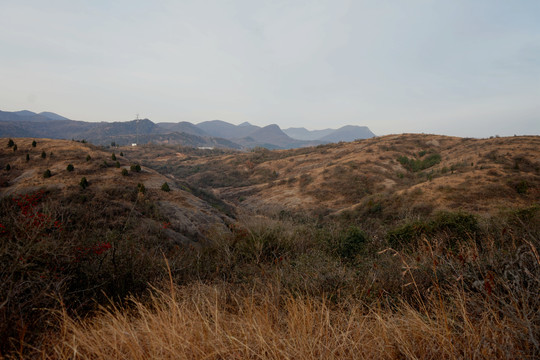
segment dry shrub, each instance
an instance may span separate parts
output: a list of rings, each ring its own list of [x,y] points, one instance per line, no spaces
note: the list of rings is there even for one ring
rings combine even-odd
[[[431,359],[435,358],[462,359],[532,358],[539,355],[540,350],[533,342],[522,339],[531,334],[525,323],[516,318],[501,316],[495,303],[482,295],[468,295],[458,287],[430,297],[420,311],[402,302],[392,311],[381,301],[366,306],[356,301],[349,301],[334,305],[317,298],[296,297],[285,294],[270,286],[253,289],[231,289],[227,284],[207,285],[198,283],[176,289],[173,285],[167,292],[155,291],[147,304],[132,298],[129,305],[103,308],[96,317],[89,319],[74,319],[62,313],[62,332],[57,342],[53,342],[42,356],[48,359],[203,359]],[[470,303],[480,302],[483,307],[470,311]]]

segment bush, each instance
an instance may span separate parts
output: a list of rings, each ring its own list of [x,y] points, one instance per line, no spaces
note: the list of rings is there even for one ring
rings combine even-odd
[[[121,152],[120,155],[122,158],[124,156],[123,152]]]
[[[82,189],[86,189],[89,185],[88,181],[87,181],[86,177],[82,177],[79,184],[80,185]]]
[[[367,242],[367,238],[365,234],[357,227],[350,227],[345,234],[341,235],[338,245],[337,251],[340,257],[350,260],[354,259],[364,248]]]
[[[132,164],[131,166],[131,170],[136,172],[140,172],[141,170],[141,168],[139,164]]]
[[[113,161],[116,161],[117,159],[114,152],[113,151],[111,158]]]
[[[32,142],[32,147],[34,147],[34,149],[37,145],[37,143],[34,139]]]
[[[166,182],[162,184],[161,189],[162,191],[169,192],[170,190],[170,188],[167,182]]]
[[[129,174],[127,169],[123,168],[121,172],[122,175],[124,176],[128,176],[128,174]]]
[[[43,174],[43,178],[50,178],[52,175],[50,170],[48,168]]]
[[[116,161],[115,166],[116,168],[120,168],[120,165],[119,161]]]
[[[15,145],[14,141],[10,138],[8,141],[7,147],[11,148],[12,147]]]
[[[11,169],[11,168],[10,164],[7,164],[5,168],[6,171],[10,171]]]
[[[527,181],[523,180],[514,185],[514,187],[515,189],[518,194],[522,195],[526,194],[529,188],[529,185]]]
[[[46,157],[47,156],[45,151],[42,151],[41,156],[44,160]]]
[[[410,159],[405,156],[400,156],[397,160],[408,170],[412,172],[417,172],[431,167],[439,163],[442,159],[440,154],[434,153],[428,156],[422,160],[416,159]]]
[[[26,160],[27,162],[31,159],[30,158],[29,154],[26,154]]]
[[[14,144],[13,149],[13,151],[17,151],[18,148],[16,144]]]
[[[72,164],[68,164],[67,168],[65,169],[69,172],[72,172],[74,170],[74,166]]]
[[[446,240],[449,247],[455,246],[457,241],[464,241],[472,239],[476,239],[476,235],[480,232],[477,219],[474,215],[460,212],[440,212],[431,221],[416,221],[408,223],[391,230],[387,234],[387,238],[389,245],[395,248],[404,248],[416,245],[422,236],[431,237],[436,235],[443,236]]]
[[[91,160],[91,156],[89,154],[88,156],[87,154],[86,159],[87,162]]]
[[[144,194],[146,193],[146,189],[143,183],[138,183],[137,186],[138,192]]]

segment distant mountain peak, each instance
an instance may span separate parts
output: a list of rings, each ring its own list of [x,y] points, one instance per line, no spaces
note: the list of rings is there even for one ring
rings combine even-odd
[[[244,122],[238,125],[238,126],[242,127],[251,126],[253,125],[251,124],[250,123],[246,121],[247,122]]]
[[[40,115],[52,120],[70,120],[70,119],[57,114],[52,112],[41,112],[37,115]]]

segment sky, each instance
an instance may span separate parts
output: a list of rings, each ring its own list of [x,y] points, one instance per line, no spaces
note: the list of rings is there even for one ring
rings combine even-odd
[[[320,0],[216,0],[152,1],[130,0],[0,0],[0,111],[51,111],[72,119],[88,121],[130,121],[138,115],[156,122],[200,122],[217,118],[237,125],[245,121],[261,126],[275,123],[281,127],[334,128],[346,125],[365,125],[378,135],[412,132],[476,137],[540,134],[540,1],[536,0]]]

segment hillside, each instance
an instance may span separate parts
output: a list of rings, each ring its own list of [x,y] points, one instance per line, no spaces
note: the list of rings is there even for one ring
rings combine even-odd
[[[42,139],[21,138],[3,139],[0,148],[0,276],[0,353],[23,358],[67,359],[124,358],[356,358],[449,358],[537,358],[540,352],[534,343],[540,333],[540,288],[540,136],[470,139],[433,135],[403,134],[289,150],[256,149],[249,152],[226,149],[203,149],[166,144],[114,147],[101,147],[75,141]]]
[[[133,199],[137,198],[138,184],[143,184],[147,192],[142,197],[156,205],[155,211],[170,222],[169,234],[172,238],[188,242],[204,241],[205,237],[204,233],[213,230],[215,226],[225,226],[225,222],[230,221],[224,214],[218,212],[207,203],[183,188],[177,187],[174,181],[150,169],[143,166],[140,172],[132,171],[131,165],[139,163],[139,160],[119,155],[120,151],[112,150],[107,152],[100,148],[90,144],[64,140],[37,139],[37,147],[32,147],[32,139],[24,138],[12,138],[17,146],[16,152],[10,148],[2,147],[0,155],[3,170],[0,177],[0,197],[12,196],[16,194],[27,194],[34,191],[43,190],[60,200],[75,196],[83,196],[95,202],[102,200],[114,204],[127,211]],[[144,222],[155,223],[156,219],[149,218],[141,213],[136,215]],[[88,188],[83,189],[79,186],[82,176],[86,178],[89,184]],[[165,181],[169,184],[171,192],[164,192],[159,189]],[[46,170],[50,170],[51,176],[45,179],[43,175]],[[73,165],[74,171],[65,170],[69,164]],[[121,175],[124,169],[129,173],[125,176]],[[114,151],[116,160],[111,160]],[[5,170],[8,163],[11,170]]]
[[[490,212],[499,207],[510,207],[531,205],[540,200],[540,137],[521,137],[482,139],[468,139],[431,135],[410,135],[386,136],[349,143],[322,145],[310,148],[274,152],[262,150],[249,153],[208,158],[171,159],[167,164],[170,172],[198,186],[211,188],[217,194],[245,208],[317,212],[337,215],[345,211],[366,212],[371,208],[377,209],[376,213],[390,215],[395,212],[406,211],[426,214],[438,209],[454,210],[458,209],[480,213]],[[410,168],[410,163],[420,164],[418,168]],[[153,163],[150,158],[147,163],[152,167]]]

